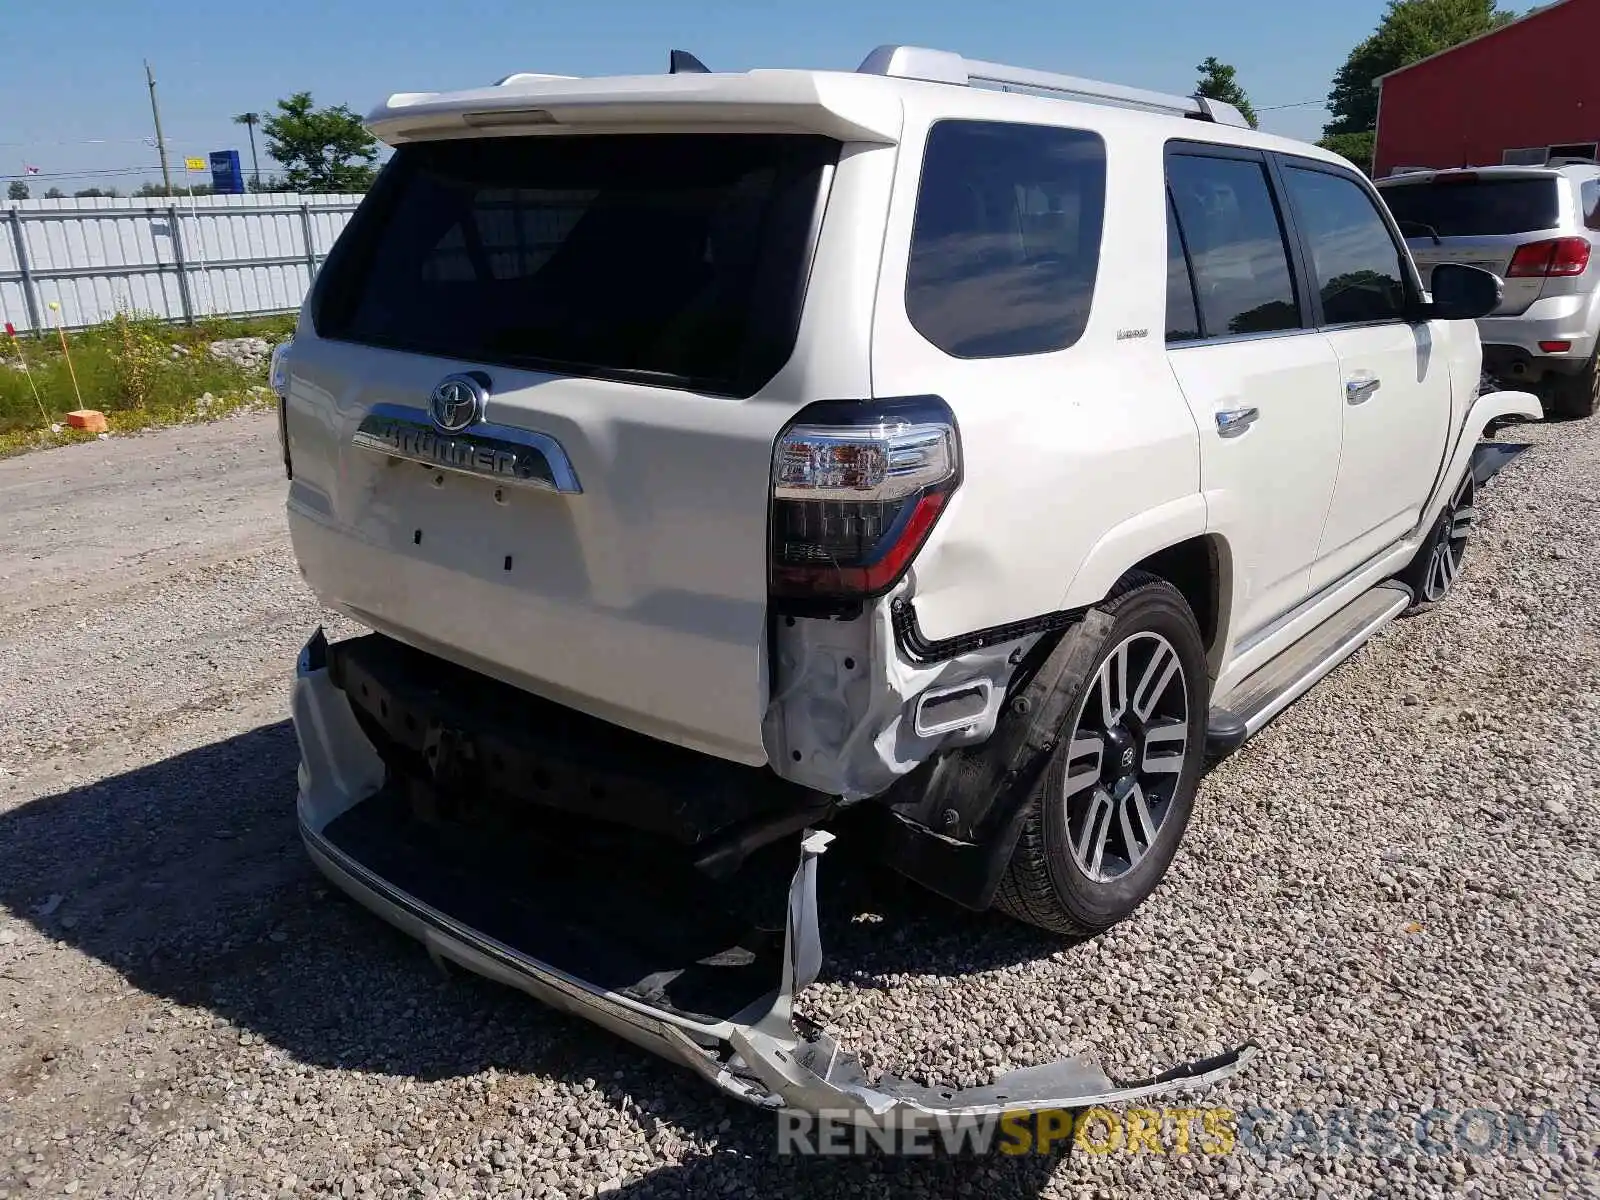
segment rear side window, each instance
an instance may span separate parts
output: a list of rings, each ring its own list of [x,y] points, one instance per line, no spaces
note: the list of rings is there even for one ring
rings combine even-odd
[[[1580,196],[1580,200],[1586,227],[1592,230],[1600,230],[1600,180],[1590,180],[1583,183]]]
[[[1083,131],[995,122],[943,121],[933,124],[928,137],[909,256],[906,305],[910,322],[927,341],[957,358],[987,358],[1044,353],[1064,349],[1082,337],[1090,311],[1099,260],[1105,189],[1105,146],[1099,135]]]
[[[1400,184],[1384,188],[1381,194],[1406,237],[1427,236],[1430,230],[1441,237],[1516,234],[1550,229],[1558,224],[1558,187],[1555,177],[1498,179],[1482,176],[1444,176],[1435,182]]]
[[[1406,295],[1400,251],[1382,216],[1365,191],[1351,179],[1326,172],[1288,166],[1283,173],[1292,206],[1308,247],[1326,325],[1400,319],[1404,311]]]
[[[324,336],[445,357],[740,395],[753,394],[792,353],[823,172],[837,158],[838,143],[815,136],[662,134],[449,140],[401,147],[329,257],[314,306],[316,328]]]
[[[1169,153],[1167,162],[1168,184],[1191,261],[1205,337],[1281,331],[1302,326],[1282,225],[1271,193],[1264,164],[1258,160]]]

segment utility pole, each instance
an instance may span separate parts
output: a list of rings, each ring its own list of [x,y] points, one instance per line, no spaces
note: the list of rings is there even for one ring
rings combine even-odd
[[[167,154],[156,97],[156,84],[147,59],[144,63],[149,91],[156,139],[165,193],[170,196],[172,192]]]

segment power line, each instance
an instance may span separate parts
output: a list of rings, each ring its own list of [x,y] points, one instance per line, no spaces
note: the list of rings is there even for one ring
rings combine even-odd
[[[0,175],[0,181],[47,179],[63,179],[152,173],[160,169],[152,164],[143,166],[129,167],[102,168],[77,171],[46,172],[42,171],[22,174]]]
[[[1318,106],[1325,106],[1328,102],[1326,98],[1319,98],[1283,104],[1256,106],[1257,111],[1274,111],[1295,108]]]
[[[153,139],[147,137],[66,139],[23,141],[0,141],[0,147],[17,148],[40,146],[66,146],[152,143]]]
[[[155,148],[155,141],[152,135],[122,137],[103,137],[14,140],[0,140],[0,147],[15,148],[38,146],[115,145],[120,144],[143,144]],[[197,126],[179,126],[184,132],[185,139],[193,144],[206,139],[196,132]],[[169,145],[174,140],[168,136]]]

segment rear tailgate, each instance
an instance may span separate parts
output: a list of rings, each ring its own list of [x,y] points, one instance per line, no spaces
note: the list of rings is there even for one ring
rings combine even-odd
[[[403,147],[331,256],[289,360],[288,426],[292,459],[291,529],[304,574],[324,601],[393,636],[553,700],[666,740],[746,763],[763,763],[767,528],[772,442],[799,404],[767,387],[794,347],[807,263],[837,144],[815,136],[766,134],[463,140]],[[479,419],[457,434],[434,428],[437,417]],[[429,399],[449,376],[464,377],[431,408]]]
[[[1557,236],[1561,179],[1552,172],[1506,173],[1444,172],[1421,181],[1386,185],[1381,191],[1409,244],[1426,286],[1434,267],[1442,263],[1461,263],[1487,269],[1506,282],[1502,303],[1494,315],[1522,314],[1541,294],[1547,281],[1540,277],[1507,278],[1508,267],[1519,246]]]

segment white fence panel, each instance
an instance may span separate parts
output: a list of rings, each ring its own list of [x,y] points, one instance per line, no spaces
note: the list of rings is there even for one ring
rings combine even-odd
[[[49,328],[58,320],[70,329],[107,321],[123,308],[178,321],[292,311],[300,305],[316,271],[347,222],[360,197],[341,195],[262,194],[184,198],[94,198],[20,201],[0,210],[0,317],[21,331]],[[59,304],[59,318],[48,306]]]

